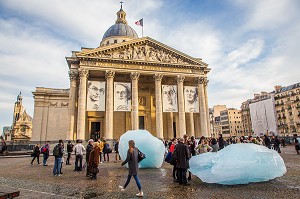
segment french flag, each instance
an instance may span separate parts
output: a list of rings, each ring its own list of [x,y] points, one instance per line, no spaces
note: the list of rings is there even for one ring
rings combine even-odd
[[[141,19],[140,20],[135,22],[136,25],[144,27],[143,26],[143,18]]]

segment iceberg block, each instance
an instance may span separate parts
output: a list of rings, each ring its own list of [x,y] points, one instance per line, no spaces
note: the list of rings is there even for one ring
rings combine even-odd
[[[160,168],[162,164],[164,159],[165,147],[162,141],[152,135],[152,134],[145,130],[131,130],[133,131],[128,131],[120,137],[119,149],[119,153],[122,160],[125,160],[127,155],[128,147],[128,142],[129,140],[133,140],[135,141],[135,145],[139,150],[145,154],[146,158],[139,163],[139,167],[142,168]]]
[[[210,152],[194,156],[190,160],[190,171],[204,182],[221,184],[225,185],[246,184],[252,182],[259,182],[266,181],[283,176],[286,172],[286,167],[284,162],[280,155],[275,150],[271,150],[264,146],[253,144],[252,143],[246,144],[233,144],[226,147],[216,153]]]

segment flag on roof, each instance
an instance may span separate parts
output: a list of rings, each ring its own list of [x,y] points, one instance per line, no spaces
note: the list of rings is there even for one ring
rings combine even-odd
[[[143,18],[141,19],[140,20],[135,22],[135,24],[143,27]]]

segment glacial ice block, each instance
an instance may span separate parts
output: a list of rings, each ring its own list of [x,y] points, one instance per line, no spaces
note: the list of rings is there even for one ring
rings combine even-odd
[[[266,181],[283,176],[286,172],[286,167],[284,162],[280,155],[275,150],[271,150],[264,146],[254,144],[250,143],[246,144],[233,144],[226,147],[216,153],[211,152],[193,156],[190,160],[190,171],[204,182],[211,183],[216,183],[225,185],[246,184],[252,182],[259,182]]]
[[[135,145],[139,150],[145,154],[146,158],[139,163],[141,169],[142,168],[160,168],[162,164],[164,159],[165,147],[162,141],[152,135],[152,134],[145,130],[131,130],[133,131],[128,131],[120,137],[119,149],[119,153],[121,157],[122,160],[125,160],[127,155],[128,147],[128,142],[129,140],[133,140],[135,141]]]

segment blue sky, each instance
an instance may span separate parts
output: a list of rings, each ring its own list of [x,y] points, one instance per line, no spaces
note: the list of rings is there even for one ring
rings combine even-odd
[[[124,0],[123,8],[127,13],[127,20],[130,26],[134,28],[141,38],[141,28],[133,23],[141,18],[144,18],[144,36],[148,36],[163,43],[192,56],[202,58],[212,69],[209,75],[209,106],[220,104],[225,104],[229,107],[239,108],[242,102],[252,97],[254,93],[265,91],[269,92],[273,90],[274,85],[286,86],[300,81],[299,63],[300,41],[300,1],[294,0],[191,0],[182,1],[178,0]],[[80,50],[81,47],[98,47],[104,33],[116,21],[116,14],[120,6],[119,1],[113,0],[17,0],[0,0],[0,112],[0,128],[11,124],[14,103],[19,92],[22,91],[24,105],[28,113],[33,117],[33,97],[31,92],[37,87],[64,88],[69,88],[68,67],[64,57],[71,55],[71,51]]]

